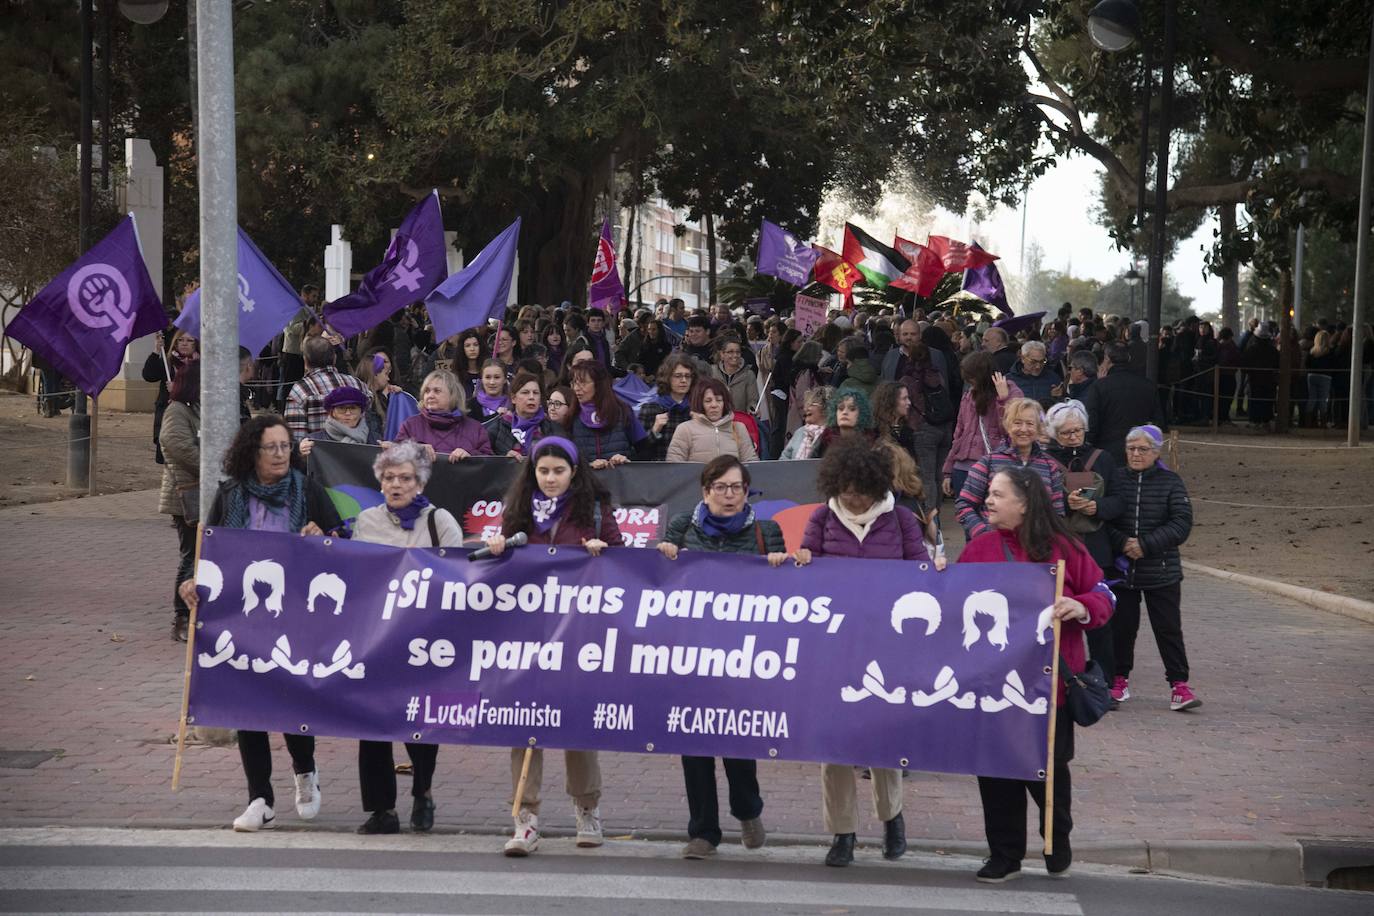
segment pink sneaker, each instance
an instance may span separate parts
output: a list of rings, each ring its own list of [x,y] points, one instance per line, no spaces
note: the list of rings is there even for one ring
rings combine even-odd
[[[1202,701],[1195,696],[1186,681],[1180,681],[1172,683],[1172,693],[1170,707],[1172,711],[1183,711],[1195,708],[1202,705]]]
[[[1110,691],[1112,699],[1118,703],[1130,699],[1130,694],[1127,677],[1122,676],[1115,676]]]

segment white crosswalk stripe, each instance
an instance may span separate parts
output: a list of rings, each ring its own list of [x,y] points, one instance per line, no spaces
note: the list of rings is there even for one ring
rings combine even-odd
[[[478,897],[683,901],[748,906],[791,905],[867,908],[888,907],[916,911],[1046,914],[1053,916],[1079,916],[1083,912],[1073,894],[992,888],[915,887],[864,881],[857,882],[756,880],[579,872],[575,874],[511,874],[482,870],[458,869],[452,870],[207,867],[203,866],[127,867],[101,866],[0,866],[0,892],[108,891],[113,892],[238,892],[251,887],[254,893],[359,893],[395,895],[397,911],[407,911],[405,895],[432,894],[453,898]]]

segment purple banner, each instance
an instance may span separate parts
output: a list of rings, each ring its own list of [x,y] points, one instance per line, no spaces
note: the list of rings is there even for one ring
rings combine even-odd
[[[821,761],[1039,779],[1046,758],[1053,569],[1037,564],[968,564],[938,572],[914,562],[818,559],[806,567],[768,568],[765,558],[685,552],[672,562],[649,550],[613,548],[594,560],[582,548],[517,548],[498,560],[470,562],[464,549],[421,550],[219,528],[206,530],[198,576],[201,593],[189,711],[194,724],[369,739],[565,748]]]
[[[819,254],[809,243],[799,240],[796,236],[779,226],[765,219],[761,223],[759,246],[756,262],[756,272],[773,276],[795,286],[804,286],[810,282],[812,269]]]

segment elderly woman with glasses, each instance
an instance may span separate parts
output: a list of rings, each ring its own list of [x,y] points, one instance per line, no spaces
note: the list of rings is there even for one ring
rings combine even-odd
[[[664,557],[675,561],[683,550],[763,556],[771,567],[778,567],[789,558],[780,526],[776,521],[757,519],[749,502],[750,472],[735,455],[718,455],[706,464],[700,477],[702,499],[694,510],[673,516],[657,549]],[[703,859],[714,855],[723,835],[720,827],[714,757],[684,756],[682,760],[689,812],[688,842],[681,853],[685,859]],[[748,850],[763,847],[767,836],[761,820],[763,802],[759,790],[756,761],[724,757],[723,764],[729,787],[730,814],[740,821],[742,843]]]
[[[461,547],[464,534],[453,514],[432,505],[422,493],[431,475],[432,464],[424,448],[416,442],[401,442],[381,451],[373,466],[385,503],[362,510],[354,524],[353,540],[397,547]],[[395,834],[401,830],[396,809],[397,791],[392,744],[385,741],[359,741],[358,766],[363,809],[371,815],[356,831],[361,834]],[[435,809],[431,788],[437,760],[438,744],[405,743],[413,768],[411,826],[416,833],[432,829]]]
[[[1131,672],[1143,598],[1171,689],[1170,709],[1181,712],[1202,705],[1189,686],[1189,669],[1182,631],[1181,604],[1182,569],[1179,549],[1191,532],[1192,514],[1190,499],[1182,479],[1159,460],[1164,437],[1158,427],[1151,425],[1132,428],[1126,436],[1126,469],[1118,469],[1111,486],[1122,495],[1125,510],[1110,523],[1109,533],[1113,546],[1122,556],[1118,563],[1125,580],[1114,588],[1117,604],[1114,627],[1115,672],[1111,692],[1117,703],[1130,698],[1128,678]]]
[[[1044,482],[1055,512],[1062,517],[1066,511],[1066,497],[1063,468],[1039,444],[1046,432],[1045,415],[1038,402],[1032,399],[1018,397],[1007,401],[1002,410],[1002,424],[1009,441],[974,462],[956,499],[957,518],[970,540],[993,529],[987,518],[985,503],[990,480],[1002,467],[1026,467],[1035,471]]]
[[[309,536],[337,535],[344,526],[325,487],[291,466],[292,436],[284,420],[278,415],[260,415],[249,420],[239,430],[224,456],[223,467],[226,477],[204,519],[204,525]],[[251,832],[275,826],[271,749],[265,731],[238,731],[238,746],[248,786],[249,807],[232,822],[234,831]],[[313,819],[320,811],[321,797],[318,772],[314,758],[315,736],[288,733],[283,736],[294,768],[296,810],[301,819]],[[194,609],[198,599],[194,578],[183,581],[178,590],[187,607]]]

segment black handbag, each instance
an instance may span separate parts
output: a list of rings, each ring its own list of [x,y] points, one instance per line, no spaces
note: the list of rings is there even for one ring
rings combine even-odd
[[[1111,694],[1101,668],[1095,660],[1090,659],[1082,673],[1072,673],[1061,653],[1060,658],[1060,675],[1067,688],[1066,707],[1074,722],[1080,726],[1090,726],[1102,719],[1111,708]]]

